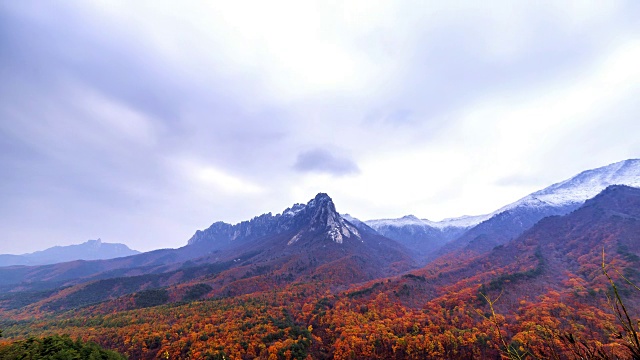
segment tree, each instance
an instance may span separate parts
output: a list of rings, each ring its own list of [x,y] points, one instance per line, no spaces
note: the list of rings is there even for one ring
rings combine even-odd
[[[610,284],[613,294],[607,296],[609,304],[612,310],[623,330],[623,332],[619,333],[618,337],[624,340],[625,344],[624,345],[631,351],[633,360],[640,360],[640,340],[639,336],[640,328],[636,328],[640,322],[639,320],[632,320],[626,305],[624,303],[616,285],[607,270],[607,266],[605,262],[605,252],[603,248],[602,257],[602,270],[607,279]],[[640,288],[623,275],[619,273],[617,274],[635,289],[640,291]]]
[[[502,293],[494,300],[492,300],[486,295],[481,292],[480,294],[488,304],[490,309],[490,316],[486,316],[481,312],[478,313],[491,322],[495,329],[499,343],[502,347],[501,351],[503,356],[511,360],[521,360],[526,358],[530,355],[528,351],[520,351],[518,344],[510,343],[508,344],[506,339],[502,334],[501,325],[504,321],[504,317],[495,313],[494,305],[502,295]]]

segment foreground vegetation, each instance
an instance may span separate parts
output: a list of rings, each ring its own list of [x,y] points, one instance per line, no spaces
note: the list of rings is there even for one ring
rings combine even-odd
[[[627,341],[637,325],[631,320],[631,329],[622,326],[616,314],[608,310],[606,300],[599,301],[589,294],[550,291],[538,297],[535,302],[521,301],[514,305],[514,310],[506,312],[509,307],[502,298],[497,302],[479,301],[478,293],[467,289],[448,293],[424,304],[421,309],[402,305],[402,295],[378,291],[384,286],[373,283],[371,293],[365,289],[333,295],[319,284],[294,285],[283,290],[226,299],[208,300],[123,311],[119,309],[124,303],[109,303],[37,319],[29,318],[4,321],[5,335],[19,338],[36,334],[45,336],[62,332],[121,352],[131,359],[357,359],[469,359],[473,358],[638,359]],[[70,354],[90,355],[102,359],[120,358],[115,354],[104,355],[93,345],[83,346],[67,337],[53,337],[38,340],[30,339],[1,347],[0,354],[9,354],[13,351],[40,351],[52,342],[60,344]],[[421,284],[423,280],[407,276],[407,283]],[[409,291],[417,290],[409,285]]]
[[[36,338],[30,338],[26,340],[0,345],[0,359],[49,360],[71,360],[76,359],[99,360],[123,360],[126,358],[116,352],[104,349],[94,343],[86,343],[79,340],[74,341],[68,336],[61,336],[56,335],[38,339]]]

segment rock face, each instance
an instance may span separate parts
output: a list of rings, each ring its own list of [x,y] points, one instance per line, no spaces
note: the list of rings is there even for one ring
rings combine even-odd
[[[105,243],[98,239],[96,240],[90,240],[82,244],[66,246],[57,246],[32,253],[20,255],[0,255],[0,266],[29,265],[42,265],[59,263],[77,260],[95,260],[110,259],[139,254],[140,252],[130,249],[126,245],[117,243]]]
[[[341,245],[345,240],[361,241],[361,236],[357,228],[339,215],[332,200],[327,194],[319,193],[315,198],[309,201],[306,205],[296,204],[284,210],[281,214],[273,215],[269,213],[258,216],[248,221],[244,221],[234,225],[222,222],[216,222],[205,230],[196,232],[188,242],[188,245],[199,246],[205,246],[211,250],[218,250],[225,249],[261,238],[291,232],[296,232],[287,243],[293,245],[306,234],[317,236],[324,234],[326,238]]]
[[[336,212],[335,206],[331,198],[324,193],[320,193],[296,214],[295,222],[303,227],[287,244],[292,245],[307,233],[313,233],[326,234],[325,236],[332,241],[339,244],[348,239],[362,241],[359,232],[356,227],[349,223]]]

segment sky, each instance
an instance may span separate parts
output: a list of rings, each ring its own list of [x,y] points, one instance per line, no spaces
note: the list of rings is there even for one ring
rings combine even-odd
[[[267,212],[278,213],[295,203],[306,203],[320,191],[331,195],[338,211],[364,220],[414,215],[432,220],[491,212],[526,195],[584,171],[640,155],[640,1],[493,1],[486,4],[469,1],[209,1],[0,1],[0,253],[22,253],[99,238],[106,242],[120,242],[140,251],[185,245],[194,232],[218,221],[236,223]]]

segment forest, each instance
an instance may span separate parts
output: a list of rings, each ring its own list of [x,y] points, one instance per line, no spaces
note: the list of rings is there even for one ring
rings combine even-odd
[[[54,336],[63,333],[70,338],[91,342],[119,352],[131,359],[457,359],[488,358],[531,359],[638,359],[638,313],[630,313],[639,290],[617,267],[602,262],[597,280],[588,286],[578,277],[569,277],[564,290],[551,290],[527,300],[514,298],[510,293],[518,281],[534,274],[497,277],[500,281],[476,286],[441,288],[440,295],[418,307],[413,305],[428,279],[420,275],[408,275],[371,283],[336,293],[322,282],[289,285],[285,288],[226,298],[214,298],[153,306],[158,297],[162,299],[167,295],[161,291],[137,294],[83,308],[60,313],[18,312],[0,322],[5,334],[13,339]],[[22,343],[4,340],[1,355]],[[623,255],[617,254],[618,264],[623,265]],[[200,285],[200,292],[208,290]]]

